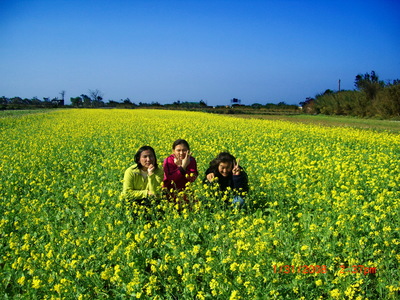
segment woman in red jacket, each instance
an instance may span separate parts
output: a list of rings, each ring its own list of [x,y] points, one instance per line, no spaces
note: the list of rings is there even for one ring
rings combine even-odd
[[[197,164],[195,158],[191,156],[190,148],[188,142],[183,139],[178,139],[173,143],[172,148],[173,153],[168,157],[164,161],[163,165],[164,173],[164,187],[167,191],[167,195],[171,198],[175,199],[180,191],[184,190],[187,184],[194,181],[198,175]]]

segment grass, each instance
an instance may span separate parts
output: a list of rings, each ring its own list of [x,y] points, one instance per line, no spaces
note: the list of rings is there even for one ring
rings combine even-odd
[[[263,114],[235,114],[233,115],[226,115],[231,117],[240,118],[258,119],[277,120],[282,120],[296,123],[311,124],[322,126],[335,127],[349,127],[377,131],[379,132],[386,131],[393,133],[400,133],[400,120],[389,120],[367,119],[345,116],[310,115],[302,114],[269,114],[271,115]],[[10,110],[0,111],[0,118],[15,116],[16,117],[28,114],[45,113],[52,111],[48,109],[41,109],[37,110]]]
[[[46,113],[54,110],[44,109],[33,109],[31,110],[6,110],[0,111],[0,118],[11,117],[16,117],[23,116],[29,114]]]
[[[315,115],[307,115],[303,114],[293,115],[244,115],[235,115],[231,117],[258,119],[279,120],[294,122],[297,123],[312,124],[321,126],[338,127],[351,127],[360,129],[364,129],[378,131],[386,131],[394,133],[400,133],[400,121],[391,120],[364,119],[353,117],[337,116]]]

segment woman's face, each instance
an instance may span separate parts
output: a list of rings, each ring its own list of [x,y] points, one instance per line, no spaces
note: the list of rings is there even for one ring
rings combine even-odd
[[[232,164],[228,162],[221,162],[218,166],[218,170],[221,175],[225,177],[229,176],[231,174],[233,167],[232,169]]]
[[[146,150],[142,152],[140,156],[140,163],[143,167],[141,168],[145,171],[146,171],[150,165],[154,165],[155,161],[155,158],[151,150]]]
[[[185,158],[187,153],[189,149],[184,145],[183,144],[179,144],[173,149],[173,153],[176,159],[181,159],[181,160]]]

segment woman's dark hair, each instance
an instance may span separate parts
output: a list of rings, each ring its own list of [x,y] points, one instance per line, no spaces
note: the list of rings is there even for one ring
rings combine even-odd
[[[190,149],[189,145],[187,141],[183,139],[179,139],[175,141],[172,146],[172,150],[174,150],[176,146],[181,145],[181,144],[187,147],[189,151]]]
[[[156,154],[155,155],[155,151],[152,147],[148,146],[142,146],[137,152],[134,157],[134,161],[137,165],[138,170],[139,169],[142,169],[143,166],[140,164],[140,160],[141,154],[142,152],[147,150],[151,151],[154,157],[155,161],[154,162],[154,166],[156,170],[158,168]]]
[[[220,163],[230,163],[232,167],[236,164],[236,160],[235,157],[228,152],[222,152],[218,154],[217,157],[210,162],[210,169],[214,172],[218,171],[218,167]]]

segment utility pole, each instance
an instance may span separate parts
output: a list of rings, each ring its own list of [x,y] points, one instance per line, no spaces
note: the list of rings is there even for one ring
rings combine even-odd
[[[341,81],[339,78],[338,83],[338,90],[340,93],[341,89]]]

